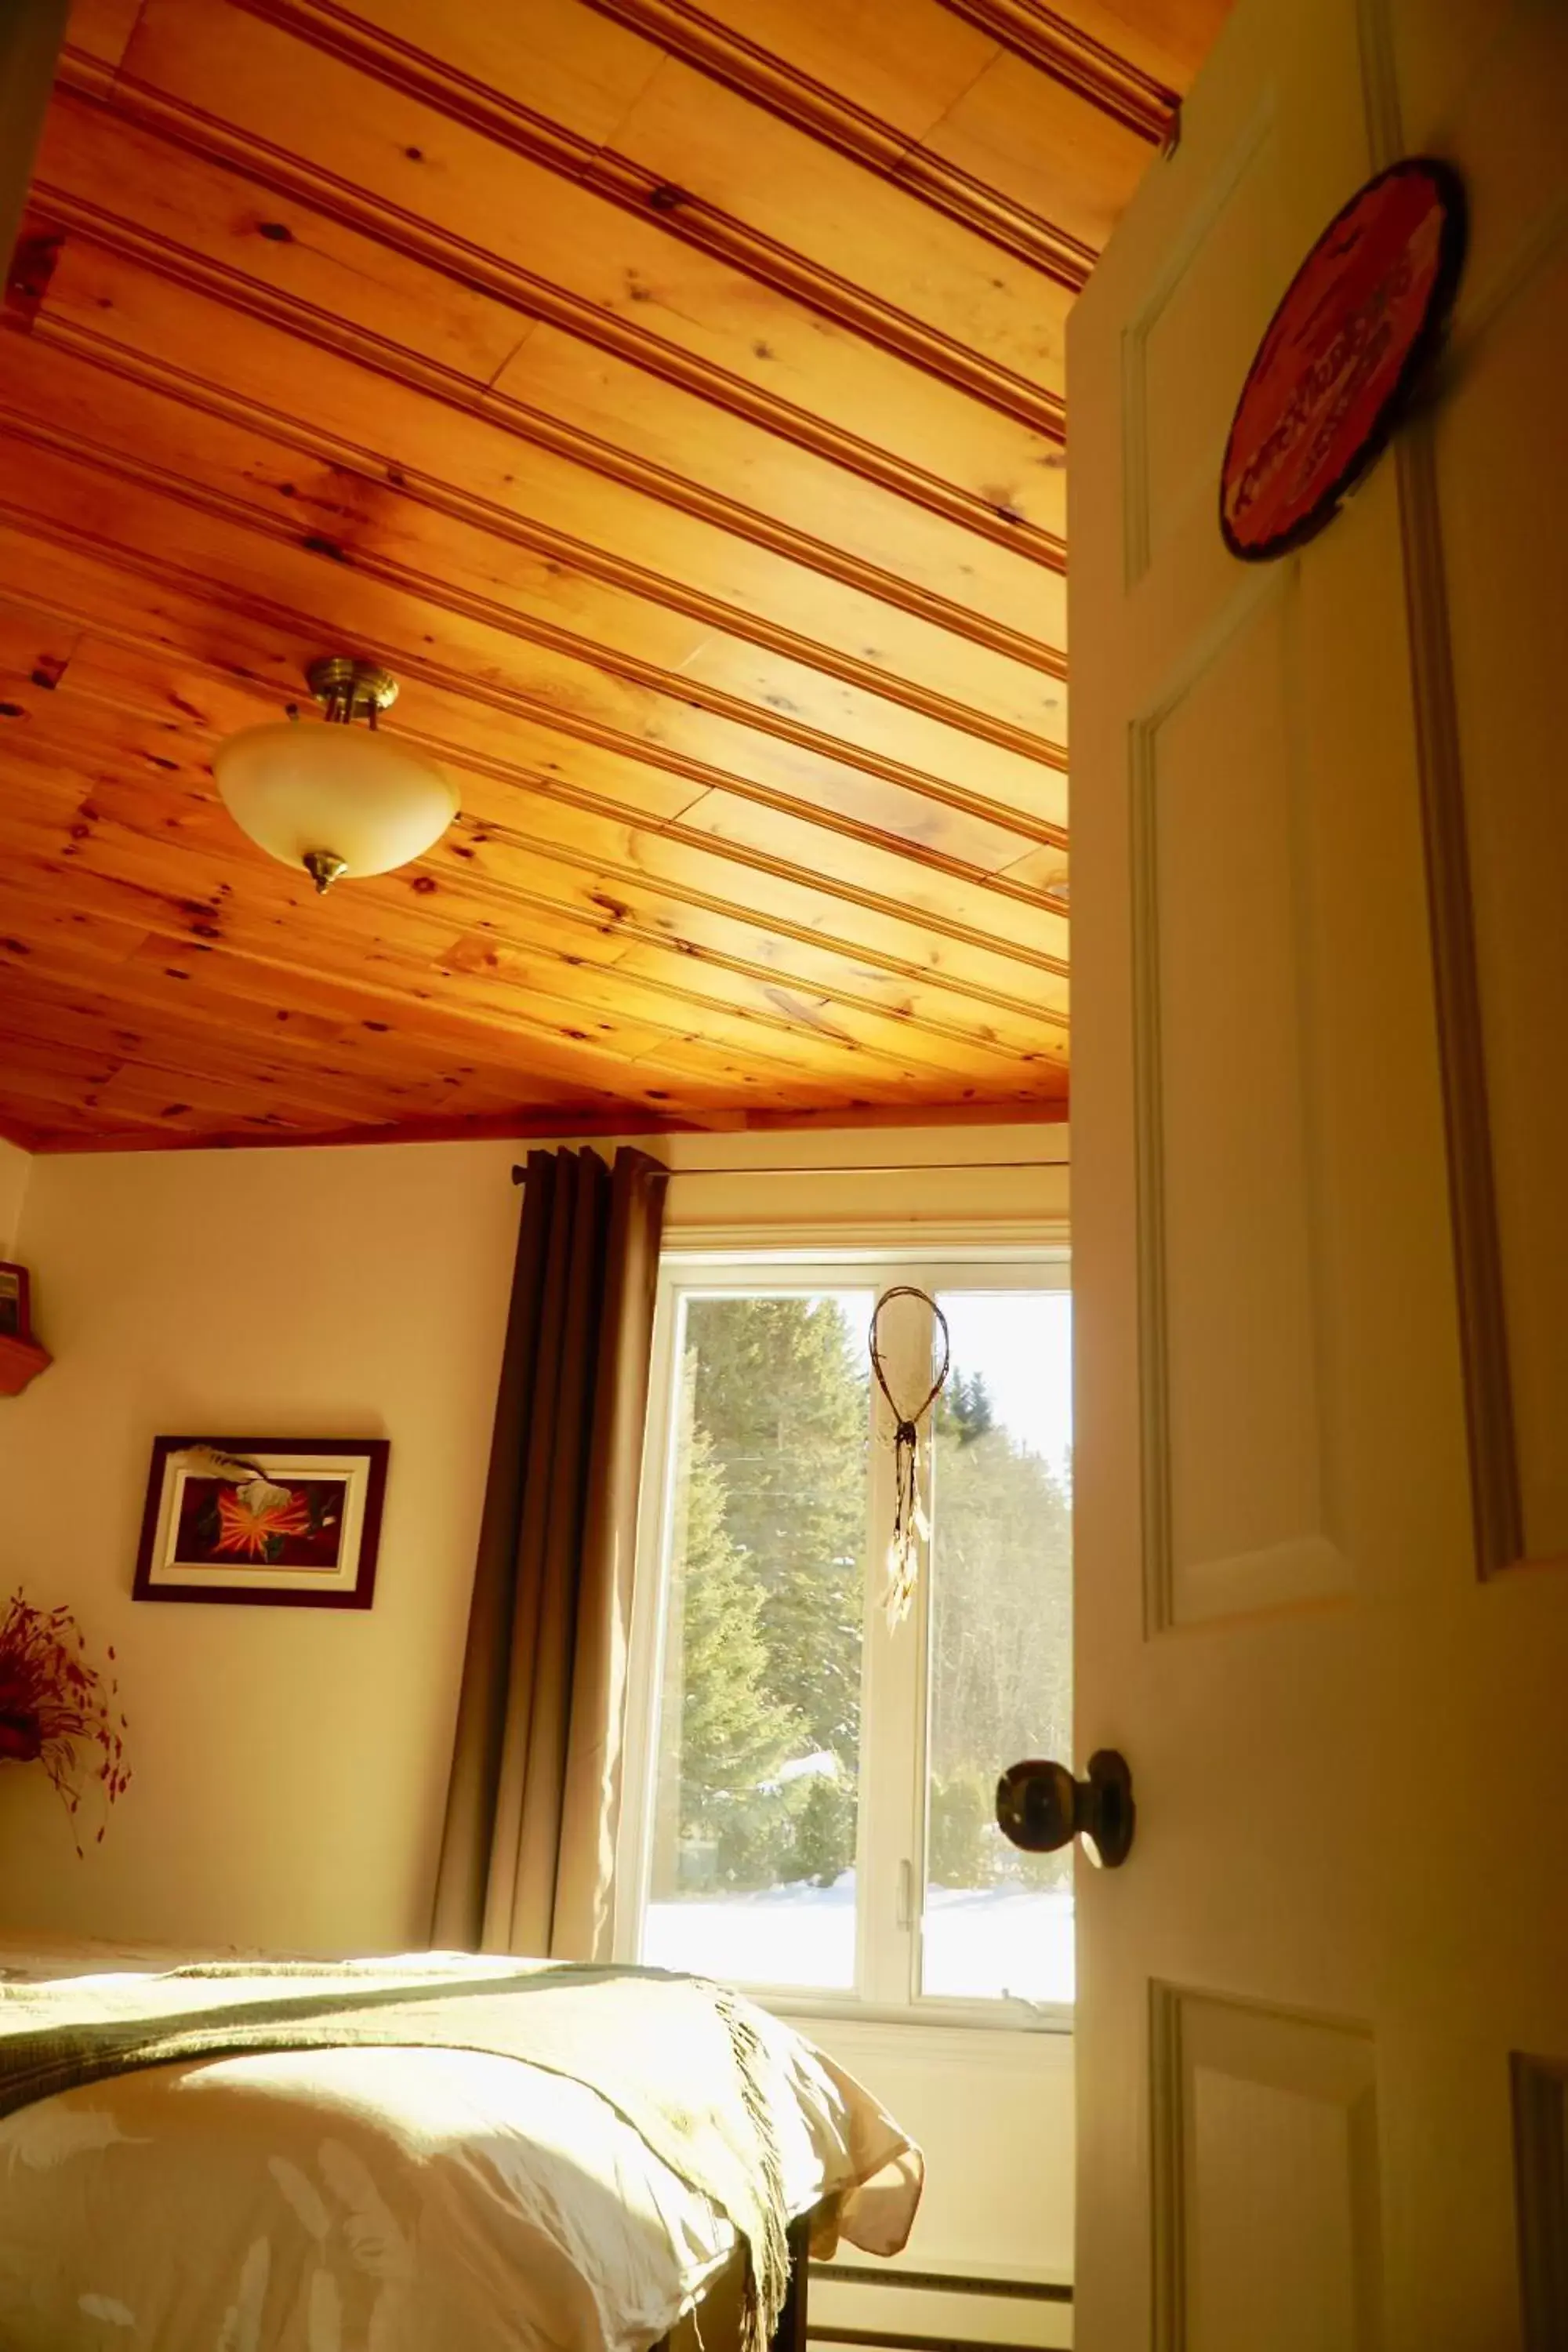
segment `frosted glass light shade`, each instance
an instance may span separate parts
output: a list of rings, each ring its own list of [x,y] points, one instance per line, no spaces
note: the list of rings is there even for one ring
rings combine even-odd
[[[346,724],[279,722],[247,730],[219,745],[212,762],[221,795],[237,824],[259,846],[285,864],[300,867],[324,859],[347,877],[370,876],[396,868],[424,854],[445,832],[458,812],[459,795],[439,768],[419,754],[368,728]]]

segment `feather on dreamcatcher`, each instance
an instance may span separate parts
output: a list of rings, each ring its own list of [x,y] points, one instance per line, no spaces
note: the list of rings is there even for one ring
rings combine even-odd
[[[893,1416],[895,1463],[894,1519],[887,1562],[888,1573],[885,1604],[889,1624],[895,1628],[909,1614],[918,1585],[921,1547],[929,1540],[931,1529],[921,1494],[921,1426],[945,1385],[951,1368],[951,1340],[947,1320],[933,1297],[913,1285],[892,1286],[877,1299],[868,1331],[868,1350],[874,1374]],[[879,1339],[879,1325],[889,1302],[904,1297],[921,1300],[930,1309],[942,1343],[942,1360],[925,1396],[910,1412],[901,1408],[889,1385]]]

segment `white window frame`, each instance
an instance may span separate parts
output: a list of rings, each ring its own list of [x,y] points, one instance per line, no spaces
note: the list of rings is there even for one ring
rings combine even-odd
[[[688,1296],[866,1287],[877,1294],[900,1282],[929,1290],[1061,1290],[1070,1288],[1070,1255],[1065,1237],[1034,1245],[943,1244],[926,1252],[898,1244],[809,1250],[772,1245],[666,1248],[660,1263],[640,1502],[616,1869],[616,1958],[637,1960],[649,1879],[675,1465],[671,1427],[676,1349]],[[863,1655],[861,1798],[858,1816],[857,1990],[747,1985],[747,1992],[781,2014],[1071,2032],[1074,2009],[1016,1997],[956,1999],[920,1990],[926,1827],[930,1577],[923,1559],[916,1602],[903,1628],[890,1632],[882,1605],[882,1564],[874,1541],[868,1543]],[[889,1407],[874,1387],[874,1434],[868,1486],[868,1535],[889,1524],[893,1465]],[[917,1376],[930,1318],[911,1317],[896,1326],[890,1311],[884,1339],[906,1361],[889,1360],[889,1380],[900,1396]]]

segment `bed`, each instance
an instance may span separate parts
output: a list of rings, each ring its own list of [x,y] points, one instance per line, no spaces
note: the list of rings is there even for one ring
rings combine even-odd
[[[266,2050],[114,2070],[18,2106],[0,2119],[0,2341],[8,2352],[647,2352],[697,2311],[704,2352],[720,2352],[741,2290],[749,2242],[724,2207],[632,2126],[613,2079],[595,2087],[567,2071],[464,2047],[350,2046]],[[907,2238],[921,2185],[919,2152],[866,2091],[780,2021],[742,2004],[768,2070],[768,2136],[797,2258],[808,2216],[820,2252],[839,2236],[871,2252],[895,2252]],[[165,2000],[184,1954],[0,1938],[0,2024],[48,2000],[132,2009]],[[440,1974],[460,1988],[498,1963],[423,1954],[373,1963],[378,1979]]]

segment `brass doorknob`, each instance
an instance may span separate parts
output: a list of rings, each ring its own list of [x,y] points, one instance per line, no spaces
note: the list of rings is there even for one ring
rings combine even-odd
[[[1027,1759],[1010,1766],[997,1783],[996,1819],[1005,1836],[1022,1850],[1037,1853],[1058,1850],[1079,1836],[1090,1861],[1111,1869],[1124,1863],[1132,1846],[1136,1817],[1130,1768],[1119,1751],[1103,1748],[1090,1757],[1086,1779],[1076,1780],[1068,1767],[1049,1760]]]

